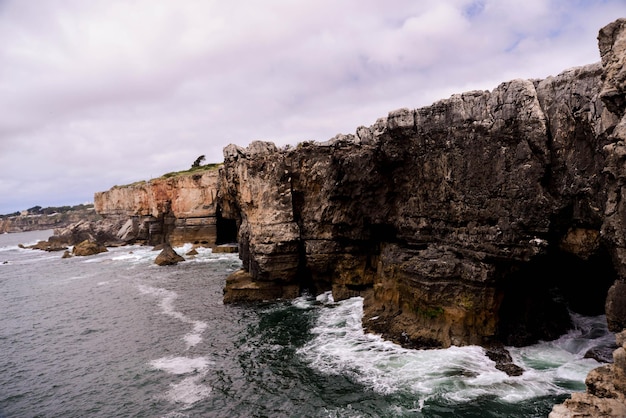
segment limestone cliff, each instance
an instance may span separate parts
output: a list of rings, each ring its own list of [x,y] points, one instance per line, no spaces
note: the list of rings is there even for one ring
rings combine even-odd
[[[47,214],[27,214],[23,215],[7,216],[0,218],[0,233],[11,233],[50,229],[63,228],[77,222],[85,220],[90,221],[98,221],[101,217],[91,208],[71,210],[64,212],[58,212]]]
[[[188,242],[214,245],[218,239],[216,226],[219,215],[216,202],[218,170],[214,169],[187,172],[124,186],[116,186],[107,191],[96,193],[94,200],[96,211],[107,219],[124,220],[117,234],[119,239],[126,242],[137,242],[155,245],[167,241],[172,245],[178,245]]]
[[[340,135],[326,143],[302,143],[297,147],[280,149],[268,142],[254,142],[245,149],[234,145],[226,147],[218,194],[223,215],[239,224],[239,247],[244,269],[228,279],[225,291],[225,302],[270,297],[291,297],[306,288],[316,293],[331,288],[336,299],[359,295],[365,296],[364,327],[411,347],[446,347],[451,345],[500,343],[520,345],[557,337],[570,326],[567,308],[593,315],[606,311],[612,331],[620,331],[625,322],[626,239],[626,202],[621,198],[625,176],[626,104],[624,31],[606,27],[599,35],[602,63],[572,69],[544,80],[513,80],[491,90],[467,92],[419,109],[399,109],[369,127],[359,127],[354,135]]]

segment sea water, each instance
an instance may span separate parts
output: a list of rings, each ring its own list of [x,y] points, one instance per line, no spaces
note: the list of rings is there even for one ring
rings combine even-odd
[[[408,350],[361,330],[363,302],[359,297],[335,303],[330,294],[247,305],[223,305],[221,296],[226,276],[241,266],[236,254],[214,254],[208,249],[199,249],[199,254],[175,266],[160,267],[154,264],[157,253],[141,246],[118,247],[94,256],[62,259],[60,254],[19,248],[18,243],[29,244],[52,235],[50,230],[0,236],[0,417],[511,417],[546,417],[554,403],[563,401],[572,391],[583,391],[585,375],[601,363],[583,356],[589,348],[613,344],[613,336],[606,331],[605,317],[573,316],[577,328],[558,340],[510,350],[516,364],[526,369],[522,376],[511,377],[497,370],[479,346],[457,347],[439,350]],[[191,247],[176,248],[181,255]]]

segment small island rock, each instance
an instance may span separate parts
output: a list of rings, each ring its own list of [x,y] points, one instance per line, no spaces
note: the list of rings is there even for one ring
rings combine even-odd
[[[156,264],[161,266],[168,265],[174,265],[181,261],[185,261],[185,259],[173,250],[173,249],[170,245],[166,244],[160,254],[156,257],[155,262]]]

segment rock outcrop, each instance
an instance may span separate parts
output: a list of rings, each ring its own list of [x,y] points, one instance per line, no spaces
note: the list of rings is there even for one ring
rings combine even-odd
[[[97,254],[108,251],[106,247],[103,245],[93,241],[86,240],[76,245],[75,245],[71,253],[76,256],[88,256]]]
[[[600,367],[591,371],[586,378],[587,391],[574,394],[562,404],[554,406],[549,418],[597,417],[612,418],[621,418],[626,417],[626,330],[615,336],[619,347],[613,354],[614,362]]]
[[[13,233],[40,230],[65,228],[72,224],[82,221],[98,221],[102,217],[96,213],[93,207],[77,210],[69,210],[65,212],[46,214],[30,214],[10,216],[5,216],[0,219],[0,233]]]
[[[180,262],[185,261],[185,259],[173,250],[173,249],[169,244],[165,244],[164,247],[156,258],[154,263],[160,266],[173,265],[177,264]]]
[[[358,295],[364,296],[364,327],[410,347],[443,347],[468,344],[522,345],[559,336],[570,326],[568,308],[587,314],[601,314],[606,309],[612,331],[620,331],[624,320],[623,282],[626,277],[626,203],[622,197],[625,176],[626,136],[623,32],[624,19],[602,29],[599,39],[603,62],[572,69],[544,80],[513,80],[492,90],[462,93],[424,108],[395,110],[369,127],[359,127],[354,135],[340,135],[325,143],[303,143],[295,148],[278,149],[273,143],[257,141],[244,148],[232,145],[225,148],[219,195],[221,214],[239,224],[239,250],[244,269],[226,282],[225,301],[252,300],[258,288],[258,298],[292,297],[295,289],[316,292],[331,289],[336,300]]]
[[[127,243],[141,243],[156,245],[168,241],[173,247],[187,242],[191,243],[213,245],[218,239],[216,225],[220,220],[216,202],[218,171],[214,169],[189,172],[124,186],[116,186],[107,191],[95,194],[95,207],[97,212],[107,220],[119,222],[120,228],[114,232],[118,239]],[[229,239],[234,240],[234,223],[232,223]]]

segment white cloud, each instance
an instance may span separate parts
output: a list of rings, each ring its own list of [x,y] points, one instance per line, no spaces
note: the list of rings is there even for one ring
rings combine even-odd
[[[0,4],[0,200],[0,214],[66,198],[68,204],[89,200],[95,191],[188,167],[200,153],[210,161],[220,161],[222,147],[232,142],[244,145],[255,139],[272,140],[280,144],[312,139],[325,140],[340,132],[349,133],[398,107],[417,107],[468,89],[491,89],[507,79],[545,77],[572,66],[598,61],[596,38],[599,28],[626,13],[626,4],[620,0],[442,0],[434,2],[361,0],[331,1],[244,0],[171,2],[164,0],[48,0],[37,2],[6,0]]]

